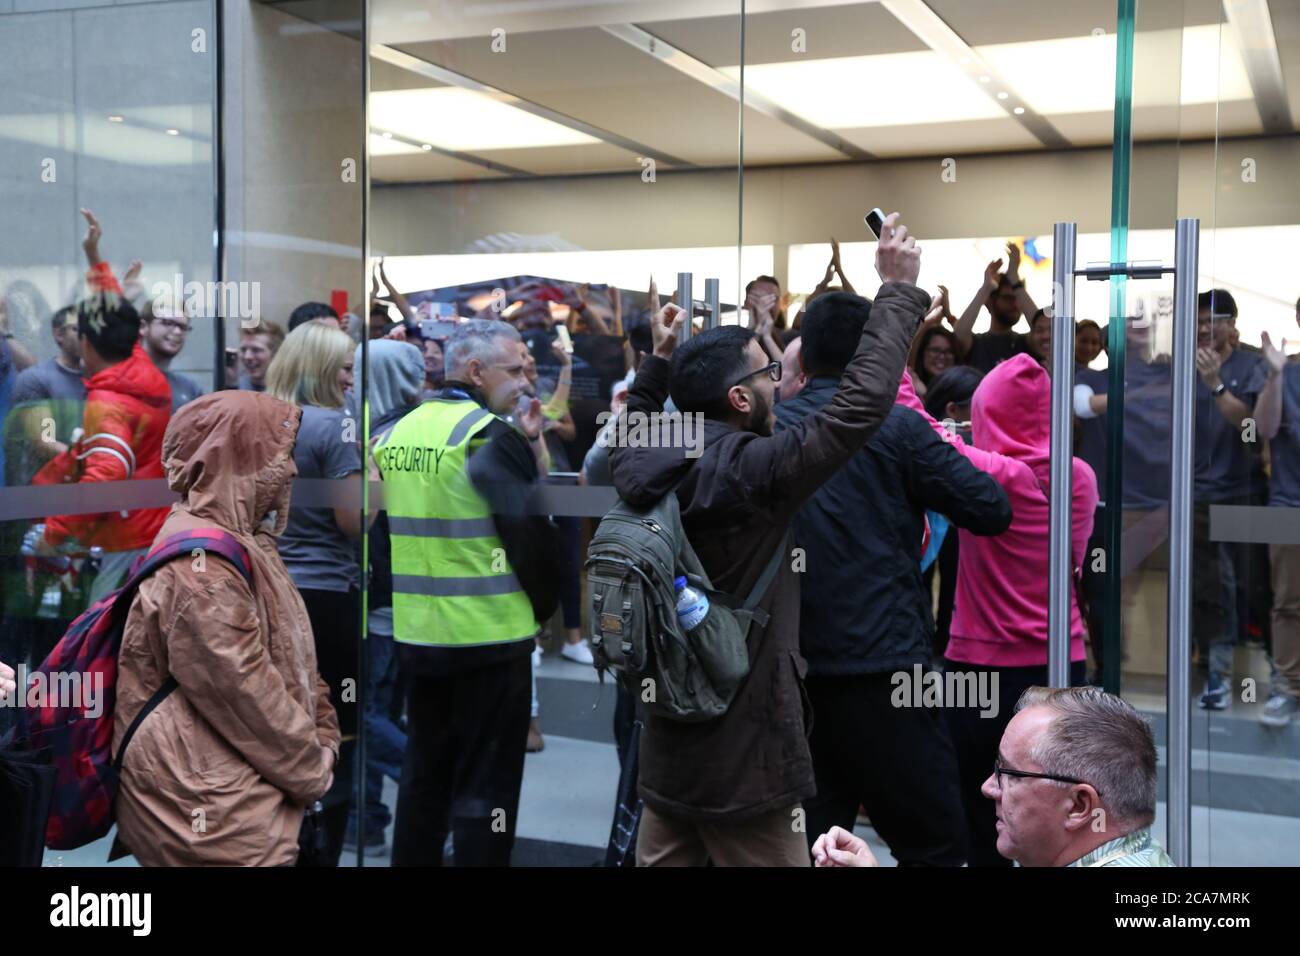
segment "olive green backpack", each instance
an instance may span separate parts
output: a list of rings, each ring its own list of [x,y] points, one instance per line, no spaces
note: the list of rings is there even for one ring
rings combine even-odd
[[[639,698],[649,713],[684,722],[706,721],[724,715],[750,668],[746,639],[750,627],[766,628],[769,614],[758,606],[774,580],[785,550],[784,540],[769,561],[748,597],[742,601],[714,589],[683,529],[675,488],[649,510],[636,510],[622,500],[603,517],[589,545],[587,561],[590,632],[595,666],[600,673],[612,672],[627,691]],[[682,575],[709,598],[710,608],[703,622],[684,633],[677,618],[674,579]]]

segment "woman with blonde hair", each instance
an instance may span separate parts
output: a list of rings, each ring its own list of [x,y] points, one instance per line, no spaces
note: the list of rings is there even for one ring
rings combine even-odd
[[[308,610],[321,675],[328,685],[344,739],[334,785],[323,800],[331,859],[336,859],[341,851],[352,791],[352,752],[358,730],[356,701],[345,702],[341,694],[344,679],[356,677],[360,615],[360,573],[354,545],[363,533],[359,493],[354,507],[291,507],[286,527],[278,540],[279,553]],[[299,479],[346,479],[361,473],[360,428],[347,406],[345,391],[353,385],[354,343],[336,324],[312,321],[300,325],[286,336],[267,371],[267,393],[301,407],[302,416],[293,453]]]

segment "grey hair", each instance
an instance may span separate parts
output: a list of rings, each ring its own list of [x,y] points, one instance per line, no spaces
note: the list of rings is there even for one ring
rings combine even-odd
[[[1095,687],[1052,688],[1030,687],[1023,693],[1016,705],[1016,712],[1039,705],[1053,711],[1053,720],[1030,748],[1029,756],[1047,772],[1089,782],[1099,793],[1103,805],[1118,824],[1134,828],[1150,825],[1155,816],[1157,793],[1157,756],[1151,725],[1126,701]]]
[[[500,358],[504,344],[502,340],[513,342],[522,341],[518,331],[512,326],[504,321],[488,319],[474,319],[460,324],[448,340],[444,350],[444,369],[447,380],[458,379],[471,359],[477,359],[485,364],[491,364]]]

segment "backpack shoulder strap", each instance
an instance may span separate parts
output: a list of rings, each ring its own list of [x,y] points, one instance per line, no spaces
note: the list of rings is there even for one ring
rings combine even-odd
[[[251,570],[247,551],[241,543],[227,532],[216,528],[182,532],[170,536],[150,552],[136,569],[123,589],[135,586],[163,565],[181,556],[197,549],[218,554],[235,566],[245,580],[251,582]]]
[[[781,540],[759,577],[750,593],[739,610],[750,615],[751,619],[761,627],[766,627],[769,615],[758,606],[765,596],[776,576],[786,552],[789,535],[788,530]]]
[[[163,565],[196,549],[200,549],[217,554],[233,563],[244,579],[251,584],[251,572],[247,553],[243,545],[227,532],[215,528],[172,534],[147,556],[131,575],[119,594],[119,601],[125,598],[128,607],[135,592],[143,580]],[[176,680],[170,673],[167,678],[142,707],[127,729],[113,761],[113,772],[118,775],[128,745],[145,718],[179,686]]]

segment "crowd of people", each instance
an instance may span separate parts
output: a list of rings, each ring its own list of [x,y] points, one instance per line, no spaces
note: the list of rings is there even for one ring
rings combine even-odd
[[[614,730],[639,864],[875,865],[853,829],[862,811],[901,865],[1169,865],[1151,833],[1157,797],[1153,731],[1129,704],[1094,687],[1105,649],[1104,527],[1108,503],[1130,525],[1168,501],[1169,366],[1143,321],[1127,321],[1123,501],[1104,503],[1108,374],[1096,368],[1108,331],[1087,319],[1074,327],[1076,442],[1070,508],[1073,564],[1069,688],[1047,690],[1051,315],[1025,291],[1017,244],[987,266],[980,288],[958,318],[942,285],[933,297],[917,287],[922,250],[894,213],[876,250],[880,289],[870,300],[854,290],[834,250],[822,283],[798,301],[765,275],[745,288],[745,324],[683,330],[695,310],[660,300],[652,280],[644,308],[589,288],[489,304],[447,322],[424,320],[378,264],[369,303],[343,314],[319,301],[241,328],[213,393],[172,369],[197,318],[145,299],[136,262],[118,279],[100,251],[102,227],[86,209],[87,294],[49,318],[55,357],[36,363],[32,344],[0,337],[1,462],[7,486],[163,480],[180,499],[173,507],[138,507],[127,494],[100,511],[3,523],[0,694],[20,694],[14,666],[39,666],[79,615],[116,591],[143,557],[176,535],[224,532],[248,554],[249,577],[227,562],[169,562],[139,584],[124,618],[113,720],[115,746],[127,736],[115,809],[119,840],[143,865],[295,865],[306,820],[325,835],[319,858],[336,864],[345,848],[382,855],[391,824],[393,865],[510,863],[526,754],[545,749],[536,677],[545,648],[582,667],[620,619],[584,612],[583,521],[536,508],[540,486],[570,480],[613,487],[624,502],[642,509],[675,495],[685,532],[718,595],[749,593],[783,551],[747,642],[748,676],[722,716],[687,724],[646,708],[635,687],[619,687]],[[1280,727],[1300,708],[1300,547],[1212,541],[1208,508],[1219,503],[1300,507],[1300,371],[1266,335],[1258,351],[1237,340],[1233,296],[1214,289],[1198,300],[1194,627],[1206,709],[1232,706],[1233,645],[1254,638],[1269,647],[1273,681],[1259,719]],[[571,395],[578,355],[559,327],[580,337],[617,337],[626,361],[607,398],[614,420],[585,448]],[[617,415],[698,415],[704,450],[616,442]],[[936,703],[899,694],[900,675],[949,687]],[[294,478],[334,483],[353,492],[291,500]],[[383,500],[361,510],[361,481],[380,482]],[[384,778],[398,782],[396,807],[383,803]]]

